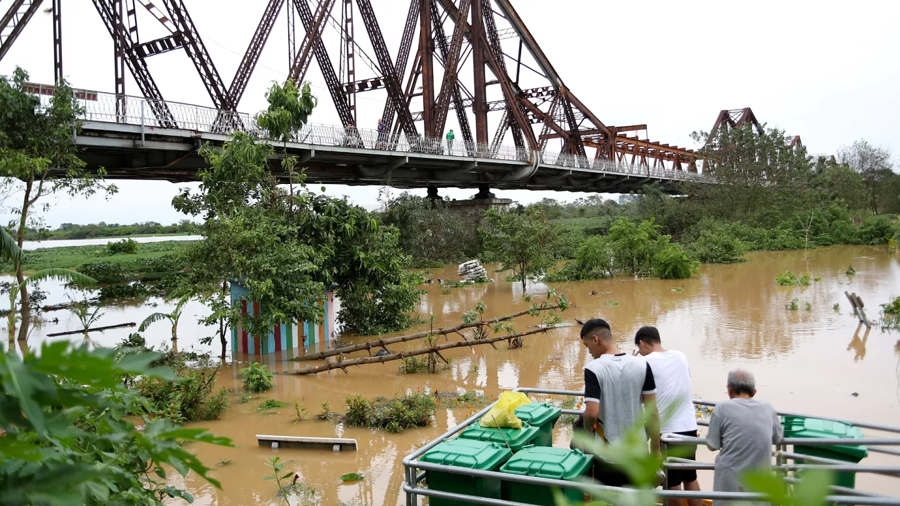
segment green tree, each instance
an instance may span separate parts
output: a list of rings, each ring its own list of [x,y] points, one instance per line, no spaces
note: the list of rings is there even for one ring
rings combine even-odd
[[[19,216],[17,227],[17,245],[22,248],[27,227],[40,228],[34,214],[35,208],[45,210],[50,206],[45,197],[58,192],[89,197],[98,191],[103,191],[108,195],[116,192],[116,186],[103,184],[105,172],[101,170],[95,175],[83,171],[84,164],[78,157],[73,135],[80,127],[79,116],[81,109],[72,91],[64,81],[58,85],[48,105],[42,105],[40,97],[28,92],[25,87],[29,74],[17,67],[11,80],[0,77],[0,143],[0,176],[4,177],[7,194],[21,191],[21,207],[16,210]],[[27,339],[30,323],[29,291],[20,265],[16,271],[21,307],[21,321],[18,338],[23,341]]]
[[[556,236],[555,231],[543,215],[533,210],[527,210],[522,214],[491,209],[485,215],[483,225],[480,231],[485,252],[489,257],[502,263],[501,271],[512,270],[514,278],[520,280],[524,292],[528,276],[541,274],[553,264],[553,246]]]
[[[614,258],[615,269],[624,271],[632,275],[645,274],[652,272],[654,255],[657,251],[656,242],[660,239],[659,228],[652,220],[644,220],[638,224],[624,217],[618,219],[611,227],[608,235]]]
[[[398,197],[386,201],[386,207],[379,217],[382,223],[396,227],[399,233],[399,245],[403,252],[412,257],[414,265],[423,267],[441,265],[451,262],[458,262],[475,256],[478,248],[477,232],[459,216],[450,212],[446,202],[415,196],[405,192]]]
[[[269,104],[268,108],[256,116],[257,124],[269,133],[270,137],[283,142],[283,149],[282,170],[288,174],[289,184],[289,214],[293,214],[293,201],[295,177],[295,171],[297,163],[296,157],[287,157],[287,143],[295,133],[303,128],[317,103],[317,99],[311,94],[309,82],[304,83],[301,89],[297,87],[292,79],[288,79],[283,86],[275,82],[266,94],[266,98]]]
[[[237,132],[221,151],[206,147],[201,152],[211,166],[199,173],[200,187],[196,193],[186,190],[172,201],[177,210],[206,219],[200,230],[205,239],[189,247],[186,252],[190,266],[181,293],[207,292],[212,312],[205,322],[220,322],[221,337],[226,326],[232,328],[239,322],[254,334],[266,333],[276,322],[322,320],[321,302],[326,288],[335,286],[344,301],[339,318],[357,328],[399,330],[409,325],[409,317],[398,313],[412,310],[419,296],[411,277],[405,273],[410,259],[399,250],[395,228],[380,226],[369,213],[343,199],[336,199],[306,189],[304,175],[297,178],[301,188],[292,197],[276,186],[266,166],[273,149]],[[241,314],[222,287],[222,280],[239,283],[248,290],[247,299],[260,302],[261,315]],[[356,312],[360,306],[348,301],[364,301],[378,311]]]
[[[707,216],[729,220],[747,220],[770,223],[774,220],[797,209],[805,209],[817,196],[808,183],[812,175],[812,163],[803,145],[791,145],[791,138],[781,130],[762,127],[757,129],[748,124],[740,128],[722,128],[715,131],[711,137],[705,132],[694,132],[692,136],[696,142],[706,142],[699,152],[704,161],[704,172],[714,177],[716,184],[692,183],[685,185],[685,191],[702,209]]]
[[[861,176],[866,188],[867,199],[874,215],[879,215],[879,202],[884,198],[885,182],[895,175],[892,171],[892,165],[890,161],[891,155],[887,149],[873,146],[866,140],[862,139],[854,142],[851,146],[842,148],[838,154],[838,158],[842,164],[851,168]]]

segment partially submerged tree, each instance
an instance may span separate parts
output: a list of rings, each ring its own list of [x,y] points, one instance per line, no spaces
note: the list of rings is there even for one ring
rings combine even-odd
[[[178,353],[177,344],[177,330],[179,321],[185,304],[190,300],[191,296],[182,296],[173,310],[169,313],[156,312],[148,316],[141,324],[138,330],[140,332],[145,332],[150,325],[158,321],[167,320],[171,323],[171,335],[172,351]]]
[[[484,223],[480,231],[485,252],[489,258],[502,263],[501,271],[512,270],[514,279],[520,280],[524,292],[527,277],[543,273],[553,263],[553,253],[552,248],[555,237],[555,231],[540,212],[528,211],[522,214],[491,209],[485,215]]]
[[[35,209],[45,210],[50,207],[45,198],[53,193],[64,192],[71,196],[82,195],[88,197],[99,191],[109,195],[117,191],[116,186],[104,184],[102,179],[105,174],[102,170],[95,175],[83,171],[84,163],[77,157],[74,136],[80,127],[79,116],[81,109],[72,90],[63,82],[57,86],[49,104],[42,104],[40,97],[25,90],[29,74],[17,67],[11,80],[0,77],[0,151],[0,171],[7,198],[21,191],[21,206],[14,209],[19,218],[16,231],[18,248],[22,248],[26,227],[36,225]],[[19,340],[26,340],[29,331],[30,315],[28,288],[20,265],[16,270],[16,274],[21,302],[21,323],[18,336]]]

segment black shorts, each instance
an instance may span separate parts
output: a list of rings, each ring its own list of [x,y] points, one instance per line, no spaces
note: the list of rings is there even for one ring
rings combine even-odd
[[[692,482],[697,480],[697,473],[695,469],[674,469],[667,471],[667,486],[670,488],[677,487],[684,483]],[[678,455],[673,455],[678,457],[692,460],[696,460],[696,446],[691,445],[687,446],[680,445],[674,448],[679,448]],[[675,432],[675,434],[691,437],[698,437],[698,431],[686,431],[682,432]]]

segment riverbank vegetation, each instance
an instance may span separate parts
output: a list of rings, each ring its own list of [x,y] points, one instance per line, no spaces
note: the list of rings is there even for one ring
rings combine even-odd
[[[26,226],[24,236],[26,241],[62,240],[73,240],[103,238],[116,238],[150,236],[171,235],[188,235],[197,233],[197,225],[186,219],[170,225],[163,225],[154,221],[126,224],[100,222],[96,224],[82,224],[64,223],[54,229]]]

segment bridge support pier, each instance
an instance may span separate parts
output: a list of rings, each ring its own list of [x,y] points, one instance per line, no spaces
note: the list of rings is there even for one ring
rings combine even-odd
[[[488,184],[479,184],[479,190],[477,194],[473,198],[474,200],[487,199],[496,199],[496,196],[490,190]],[[504,198],[500,200],[505,200]]]
[[[442,196],[441,198],[438,193],[438,188],[434,186],[428,186],[427,189],[427,194],[426,198],[427,198],[433,201],[436,200],[442,200]]]

